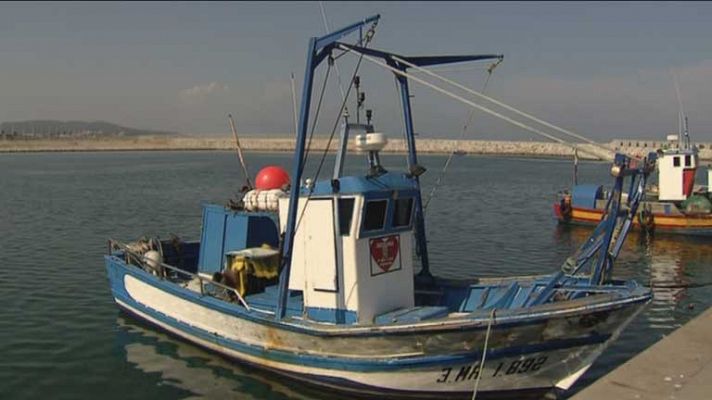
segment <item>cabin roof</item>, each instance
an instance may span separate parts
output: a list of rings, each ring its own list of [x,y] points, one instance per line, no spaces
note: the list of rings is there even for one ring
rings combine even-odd
[[[338,193],[345,194],[352,194],[374,192],[388,192],[396,190],[409,191],[418,189],[416,181],[403,173],[392,173],[388,172],[377,177],[357,176],[344,176],[339,178],[339,188]],[[317,182],[311,195],[330,195],[335,193],[331,180],[322,180]],[[310,192],[302,186],[301,194],[306,195]]]

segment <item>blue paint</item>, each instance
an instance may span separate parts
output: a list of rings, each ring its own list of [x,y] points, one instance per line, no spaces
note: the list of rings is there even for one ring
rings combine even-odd
[[[414,192],[418,190],[417,182],[412,178],[402,173],[388,172],[377,177],[355,176],[344,176],[339,178],[340,186],[339,194],[360,194],[373,193],[375,194],[385,192],[392,193],[393,191]],[[311,193],[314,196],[330,195],[334,194],[330,180],[321,180],[316,182]],[[300,194],[305,195],[309,195],[309,190],[303,187]]]
[[[119,300],[161,322],[181,331],[204,340],[216,343],[222,347],[245,354],[257,357],[266,361],[275,361],[310,367],[359,372],[395,371],[405,368],[429,368],[478,361],[481,357],[481,350],[475,350],[467,353],[391,358],[352,358],[296,353],[253,345],[226,338],[204,330],[167,316],[135,301],[128,297],[119,297]],[[487,351],[487,360],[493,360],[499,358],[600,344],[604,342],[610,338],[611,334],[593,334],[585,337],[553,340],[537,344],[491,349]]]
[[[576,207],[592,209],[596,209],[596,200],[603,199],[603,191],[601,185],[591,184],[580,184],[573,187],[572,194],[572,205]]]
[[[350,25],[319,38],[314,38],[315,40],[314,49],[317,50],[330,45],[334,43],[343,37],[357,30],[362,28],[363,26],[372,22],[376,22],[380,19],[380,15],[376,14],[361,21]]]
[[[337,324],[353,324],[359,321],[358,320],[356,312],[342,309],[325,308],[315,307],[307,307],[306,310],[307,317],[312,320],[319,322],[325,322]]]
[[[128,296],[123,285],[124,275],[130,275],[137,279],[178,298],[186,300],[225,314],[232,317],[239,318],[288,331],[308,334],[317,337],[349,336],[370,337],[376,337],[410,335],[417,331],[422,334],[443,333],[453,331],[470,330],[474,332],[486,329],[485,325],[477,325],[442,327],[437,326],[394,332],[372,331],[368,330],[349,333],[334,333],[327,330],[321,330],[312,325],[284,324],[262,313],[255,311],[248,311],[238,304],[225,302],[208,296],[204,296],[182,287],[171,282],[165,281],[137,267],[125,264],[121,258],[113,255],[105,257],[106,267],[113,293]],[[521,326],[535,325],[544,323],[547,317],[536,316],[506,315],[498,315],[497,326],[502,329],[509,329]],[[633,281],[625,281],[633,286],[629,288],[628,298],[633,298],[625,304],[639,304],[648,302],[653,297],[649,290],[641,287]],[[459,288],[442,287],[446,294],[459,292]],[[613,306],[605,306],[599,310],[608,310],[624,306],[620,304]],[[299,292],[290,294],[290,296],[300,296]],[[589,286],[582,284],[582,290]],[[590,311],[598,311],[594,306]],[[620,281],[614,284],[621,285]],[[269,289],[265,292],[274,291]],[[546,280],[550,279],[549,275]]]
[[[261,247],[264,243],[276,248],[279,244],[279,237],[277,226],[276,215],[265,213],[249,213],[230,210],[221,206],[206,204],[203,210],[203,225],[200,242],[204,244],[201,248],[199,258],[198,271],[210,274],[222,270],[225,260],[225,254],[230,251],[241,250],[254,247]]]
[[[447,316],[449,312],[448,307],[436,306],[425,306],[419,307],[401,309],[382,314],[377,316],[374,321],[377,324],[402,323],[414,323],[430,319],[438,318]]]
[[[292,170],[293,174],[290,192],[290,200],[287,215],[287,220],[282,250],[282,267],[279,279],[279,289],[276,315],[279,320],[285,316],[291,269],[291,261],[296,224],[301,177],[303,172],[306,137],[308,127],[314,72],[316,66],[313,59],[317,48],[317,38],[313,37],[309,42],[304,79],[298,131]]]
[[[248,295],[245,299],[251,307],[255,307],[264,310],[271,311],[275,311],[278,297],[278,286],[270,286],[262,293]],[[301,317],[303,313],[303,296],[301,291],[291,291],[287,299],[286,312],[287,316]]]

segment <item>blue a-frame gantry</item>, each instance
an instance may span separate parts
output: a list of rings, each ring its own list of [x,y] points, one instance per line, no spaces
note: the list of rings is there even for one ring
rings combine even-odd
[[[286,228],[282,246],[282,261],[280,277],[276,318],[281,319],[285,315],[292,256],[299,198],[308,126],[314,75],[316,69],[337,47],[342,46],[357,53],[383,59],[388,65],[404,73],[410,66],[398,61],[402,60],[417,66],[429,66],[471,61],[502,59],[502,55],[469,55],[408,57],[389,52],[337,42],[342,38],[358,30],[362,39],[364,26],[378,23],[381,15],[375,15],[321,37],[312,37],[309,41],[303,85],[298,128],[293,164],[293,172]],[[407,75],[396,75],[401,95],[408,151],[408,167],[419,188],[419,178],[413,172],[418,169],[416,148],[409,89]],[[429,263],[421,196],[419,190],[415,200],[415,226],[416,248],[420,256],[422,268],[420,275],[430,276]]]

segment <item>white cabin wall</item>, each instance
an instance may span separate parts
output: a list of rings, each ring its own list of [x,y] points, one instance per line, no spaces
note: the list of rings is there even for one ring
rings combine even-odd
[[[358,276],[359,280],[358,291],[358,319],[361,324],[371,322],[375,316],[400,308],[414,307],[414,282],[412,238],[412,231],[398,233],[400,246],[399,255],[402,269],[371,276],[371,257],[369,245],[369,238],[364,238],[358,241],[356,248],[357,254]]]
[[[658,159],[659,179],[659,200],[664,201],[680,201],[686,198],[683,192],[683,175],[684,155],[679,155],[675,156],[671,155],[666,155]],[[674,157],[680,157],[680,167],[674,167],[673,160]]]
[[[344,287],[343,289],[345,308],[350,311],[358,312],[359,301],[358,281],[359,277],[357,265],[359,265],[357,257],[357,237],[359,230],[359,223],[361,220],[363,205],[363,196],[356,196],[354,203],[354,212],[352,218],[351,229],[348,236],[342,236],[343,262],[343,277]]]
[[[290,273],[289,289],[303,291],[305,287],[306,278],[305,275],[306,264],[305,266],[305,241],[303,235],[304,230],[299,226],[295,234],[292,255],[292,261]],[[287,219],[289,204],[289,198],[281,198],[279,201],[279,211],[280,233],[284,233],[286,230]],[[303,212],[305,204],[305,199],[300,199],[297,213],[298,217]]]

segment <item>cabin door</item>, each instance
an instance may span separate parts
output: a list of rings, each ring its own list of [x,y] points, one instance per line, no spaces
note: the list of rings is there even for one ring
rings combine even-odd
[[[332,199],[311,199],[308,203],[302,224],[306,222],[305,227],[305,255],[306,276],[309,281],[307,286],[317,291],[325,291],[334,292],[338,291],[337,260],[334,223],[334,208]]]

